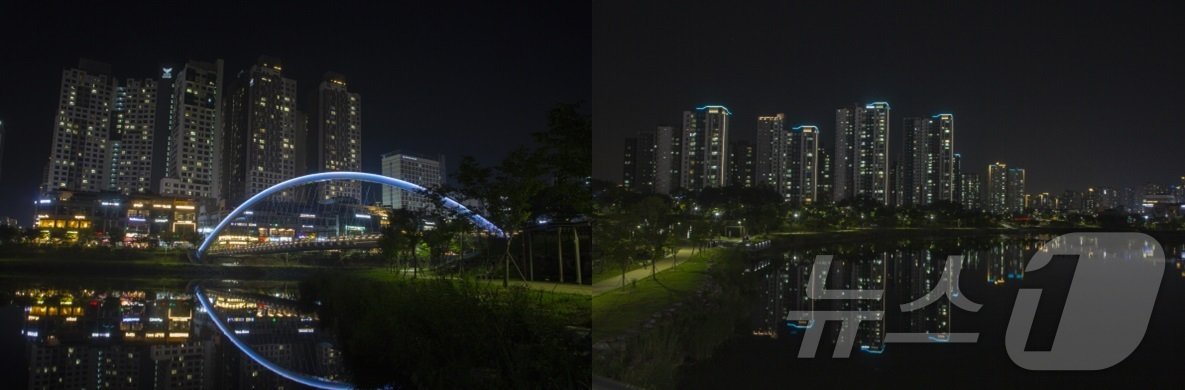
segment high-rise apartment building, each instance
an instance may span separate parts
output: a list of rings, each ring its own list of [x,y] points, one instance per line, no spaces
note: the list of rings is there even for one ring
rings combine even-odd
[[[993,164],[988,165],[986,179],[985,191],[986,197],[984,204],[986,210],[995,213],[1002,213],[1008,211],[1007,192],[1008,194],[1008,169],[1006,165],[998,162]]]
[[[382,155],[382,175],[410,182],[431,189],[441,186],[445,183],[446,164],[444,154],[434,158],[397,151]],[[428,208],[432,206],[431,200],[422,195],[389,186],[382,186],[382,201],[383,205],[396,209],[418,210]]]
[[[985,204],[988,211],[999,213],[1016,213],[1023,212],[1026,206],[1025,199],[1025,186],[1026,178],[1024,169],[1014,167],[1010,168],[1005,164],[997,162],[988,166],[986,189],[987,198]]]
[[[1008,187],[1005,199],[1006,203],[1006,210],[1010,212],[1023,212],[1028,205],[1025,200],[1025,190],[1026,180],[1025,169],[1012,167],[1007,169],[1007,183]]]
[[[833,193],[833,160],[830,153],[821,144],[817,149],[819,166],[817,172],[818,184],[816,192],[817,202],[824,203],[830,203],[833,199],[832,195]]]
[[[192,61],[187,63],[181,71],[177,73],[173,85],[172,127],[166,148],[166,169],[160,183],[160,194],[210,199],[218,198],[218,168],[221,161],[219,150],[222,120],[221,106],[222,100],[223,61],[219,59],[212,63]]]
[[[49,160],[46,166],[41,188],[43,192],[61,189],[81,191],[100,191],[110,188],[111,154],[109,142],[110,123],[116,87],[108,64],[80,59],[79,67],[62,70],[58,107],[55,117],[53,137]]]
[[[954,199],[956,178],[959,174],[955,167],[954,138],[954,121],[953,114],[944,113],[931,116],[928,120],[929,149],[928,153],[932,166],[929,173],[928,188],[933,189],[928,195],[931,203],[937,201],[950,201]]]
[[[780,172],[784,172],[784,166],[780,165],[784,162],[785,115],[781,113],[771,116],[759,116],[756,136],[755,151],[755,163],[756,185],[779,189],[781,181]]]
[[[793,127],[786,133],[784,146],[781,148],[785,155],[784,162],[780,164],[785,167],[782,173],[783,184],[779,192],[783,194],[785,200],[797,205],[812,204],[818,200],[819,176],[819,131],[816,126],[802,125]]]
[[[730,143],[728,160],[729,174],[728,185],[746,188],[751,188],[754,184],[754,176],[755,155],[754,146],[750,141],[738,140]]]
[[[951,201],[956,204],[963,204],[963,184],[962,161],[961,153],[954,153],[953,156],[953,173],[952,171],[953,181],[952,189],[953,195]]]
[[[727,185],[728,173],[729,120],[732,114],[725,106],[704,106],[691,111],[685,111],[683,117],[681,177],[681,187],[690,190],[698,190],[707,187],[721,187]]]
[[[222,191],[229,206],[237,205],[249,197],[285,180],[295,177],[296,167],[296,127],[295,112],[297,84],[295,80],[284,77],[280,60],[262,55],[255,65],[240,73],[230,89],[225,106],[226,124],[222,145],[223,163]],[[273,199],[279,201],[292,200],[291,192],[282,192]]]
[[[926,181],[928,169],[926,147],[926,119],[921,117],[905,117],[902,122],[902,140],[901,153],[898,157],[898,164],[899,170],[897,178],[897,184],[899,206],[907,206],[925,203]]]
[[[970,210],[980,210],[984,209],[982,181],[980,174],[970,173],[962,174],[961,185],[961,192],[962,194],[961,203],[964,208]]]
[[[325,75],[314,96],[311,117],[309,122],[308,155],[311,164],[310,171],[315,172],[342,171],[361,171],[361,95],[348,91],[345,76],[331,72]],[[332,181],[318,184],[318,199],[323,201],[338,198],[350,198],[357,202],[361,202],[361,183],[354,181]],[[305,153],[304,149],[297,149],[299,153]]]
[[[902,166],[901,179],[902,200],[904,205],[929,204],[939,201],[954,201],[958,173],[955,169],[954,158],[954,127],[952,114],[938,114],[927,118],[914,117],[903,119],[903,155],[900,160]]]
[[[871,198],[878,202],[886,204],[890,201],[889,168],[889,137],[890,105],[884,102],[874,102],[865,105],[838,109],[836,116],[837,131],[834,160],[834,178],[833,196],[836,201],[859,196]]]
[[[656,132],[641,131],[633,138],[627,138],[625,148],[625,160],[623,164],[623,184],[625,188],[640,192],[650,192],[654,191],[657,174],[656,166],[657,160],[657,151]]]
[[[124,194],[141,194],[153,191],[155,185],[152,181],[154,163],[159,164],[158,160],[154,159],[154,142],[157,130],[158,82],[153,79],[128,79],[117,86],[113,111],[114,123],[110,144],[112,149],[111,168],[111,182],[108,187]]]
[[[672,126],[658,126],[655,133],[655,167],[654,192],[668,195],[679,183],[682,139]]]
[[[638,167],[640,165],[638,153],[638,139],[635,137],[625,138],[623,152],[623,160],[622,185],[625,189],[632,190],[636,189],[637,185]]]

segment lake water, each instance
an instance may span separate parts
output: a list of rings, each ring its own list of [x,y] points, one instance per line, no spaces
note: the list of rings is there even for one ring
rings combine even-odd
[[[780,388],[819,386],[850,388],[857,386],[915,388],[921,386],[978,387],[1141,385],[1177,385],[1180,381],[1181,351],[1185,349],[1185,252],[1180,240],[1160,240],[1167,259],[1158,297],[1143,341],[1131,355],[1113,367],[1097,371],[1030,371],[1013,364],[1004,345],[1004,337],[1019,287],[1045,289],[1025,349],[1031,351],[1050,350],[1076,263],[1056,260],[1042,269],[1026,275],[1023,267],[1051,235],[1012,235],[967,238],[942,238],[841,244],[754,254],[748,266],[749,316],[730,340],[716,349],[711,359],[685,364],[680,373],[680,388]],[[884,320],[861,322],[849,358],[832,358],[840,328],[839,322],[827,322],[814,358],[797,357],[806,332],[821,321],[787,321],[789,311],[846,310],[884,311]],[[958,308],[945,298],[916,311],[902,312],[900,305],[925,295],[938,281],[949,255],[961,255],[965,258],[959,285],[962,295],[983,306],[975,313]],[[807,292],[814,256],[822,254],[835,255],[827,285],[828,289],[883,290],[882,300],[845,301],[832,305],[808,299]],[[885,343],[888,333],[930,333],[933,343]],[[978,333],[978,343],[944,342],[942,333]],[[1075,324],[1079,326],[1097,326],[1101,324]]]
[[[349,377],[333,335],[322,334],[316,308],[301,303],[296,282],[253,282],[225,280],[180,285],[140,280],[105,280],[90,282],[51,279],[39,281],[21,280],[0,281],[0,374],[5,380],[1,388],[185,388],[208,389],[233,388],[302,388],[299,384],[279,376],[252,359],[220,333],[197,300],[195,287],[199,287],[227,326],[253,352],[286,370],[335,381]]]

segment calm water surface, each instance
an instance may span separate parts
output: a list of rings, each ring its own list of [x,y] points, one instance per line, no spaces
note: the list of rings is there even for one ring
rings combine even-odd
[[[1160,239],[1168,261],[1151,321],[1142,343],[1128,359],[1106,370],[1087,372],[1031,372],[1018,367],[1008,357],[1003,340],[1018,288],[1045,288],[1026,350],[1050,350],[1074,266],[1073,261],[1056,260],[1042,269],[1026,275],[1024,266],[1050,235],[1017,235],[973,238],[951,238],[831,245],[808,250],[792,250],[752,255],[747,288],[751,289],[748,319],[737,334],[717,349],[711,359],[686,365],[680,373],[680,388],[783,388],[820,385],[831,387],[950,386],[960,387],[1019,386],[1178,385],[1185,380],[1181,370],[1185,348],[1185,245]],[[885,320],[862,322],[849,359],[832,358],[840,323],[828,321],[814,359],[797,358],[807,326],[814,326],[805,321],[786,321],[787,312],[805,310],[884,310]],[[807,299],[806,290],[813,260],[816,254],[835,255],[827,288],[885,290],[882,301],[843,302],[826,306]],[[898,307],[926,294],[940,278],[948,255],[964,255],[964,264],[959,283],[963,295],[984,306],[977,312],[963,311],[944,298],[920,310],[904,313]],[[884,343],[885,334],[893,332],[979,332],[978,344],[939,343],[916,344]]]
[[[194,296],[194,284],[174,286],[152,282],[111,280],[84,282],[51,279],[0,282],[0,351],[0,372],[6,380],[0,388],[51,388],[70,389],[93,388],[173,388],[196,389],[250,388],[300,388],[304,387],[277,375],[253,361],[220,334]],[[336,381],[350,378],[332,334],[323,334],[315,307],[301,303],[296,282],[253,282],[226,280],[199,283],[228,327],[256,353],[289,370]]]

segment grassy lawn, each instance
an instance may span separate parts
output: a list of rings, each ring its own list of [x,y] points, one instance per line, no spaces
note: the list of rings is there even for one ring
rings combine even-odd
[[[553,311],[559,316],[567,319],[570,325],[589,326],[588,320],[591,303],[590,295],[586,291],[574,292],[573,290],[583,289],[588,290],[586,286],[562,285],[557,287],[550,283],[539,283],[529,284],[511,281],[511,288],[524,287],[530,290],[533,298],[538,307]],[[374,281],[386,283],[406,283],[412,281],[410,272],[405,277],[387,268],[370,268],[335,271],[344,274],[351,275]],[[460,284],[468,282],[476,283],[485,288],[501,292],[502,280],[471,279],[467,280],[456,278],[449,278],[455,284]],[[416,280],[427,281],[434,281],[439,279],[434,275],[422,272]]]
[[[709,249],[694,255],[691,259],[657,275],[657,280],[648,277],[637,281],[636,286],[628,285],[624,288],[599,295],[592,299],[593,340],[615,335],[637,326],[654,313],[672,303],[686,298],[686,294],[690,293],[706,278],[709,265],[724,253],[724,249]]]
[[[617,270],[611,271],[596,273],[593,274],[591,278],[593,284],[601,282],[608,279],[611,279],[616,276],[619,277],[621,273]]]

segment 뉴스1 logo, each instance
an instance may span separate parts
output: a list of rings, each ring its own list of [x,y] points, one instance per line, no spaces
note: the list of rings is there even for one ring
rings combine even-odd
[[[1054,238],[1035,254],[1025,268],[1025,272],[1036,271],[1049,264],[1054,256],[1076,255],[1078,259],[1051,351],[1024,351],[1042,292],[1042,289],[1023,288],[1018,293],[1006,331],[1005,344],[1010,359],[1020,367],[1030,370],[1101,370],[1119,363],[1133,352],[1143,339],[1151,316],[1165,266],[1165,255],[1159,243],[1151,237],[1140,233],[1073,233]],[[817,321],[841,321],[841,327],[833,357],[844,358],[849,356],[861,322],[883,320],[885,311],[865,310],[827,311],[790,311],[785,319],[794,323],[806,323],[806,332],[798,354],[799,359],[814,357],[824,326],[815,326]],[[938,283],[925,295],[900,306],[901,312],[910,312],[926,306],[945,296],[958,308],[972,312],[978,311],[982,306],[960,293],[958,282],[962,264],[962,256],[950,256]],[[813,264],[808,289],[808,298],[812,300],[882,300],[883,290],[829,290],[824,287],[832,260],[831,256],[819,255]],[[890,332],[885,335],[883,343],[976,343],[979,333]]]

